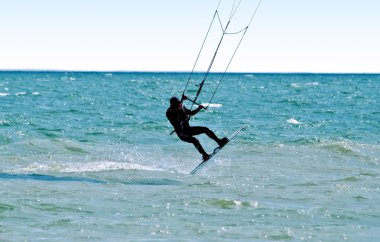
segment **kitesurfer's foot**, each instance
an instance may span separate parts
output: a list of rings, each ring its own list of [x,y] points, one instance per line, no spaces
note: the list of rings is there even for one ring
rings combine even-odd
[[[205,161],[209,159],[210,158],[210,154],[209,156],[206,152],[204,155],[203,153],[203,161]]]
[[[219,147],[221,148],[226,144],[227,144],[229,140],[227,140],[229,139],[225,137],[221,139],[220,140],[218,143]]]

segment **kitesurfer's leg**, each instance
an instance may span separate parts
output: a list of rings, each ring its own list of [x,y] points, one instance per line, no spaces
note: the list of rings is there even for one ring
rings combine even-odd
[[[203,148],[200,143],[199,140],[194,137],[187,135],[182,134],[177,136],[183,141],[190,143],[192,143],[198,151],[198,152],[202,154],[204,160],[208,159],[209,156]]]
[[[228,141],[229,140],[225,137],[221,139],[218,138],[213,131],[206,127],[198,126],[193,126],[195,127],[191,127],[188,129],[188,133],[191,135],[197,135],[205,133],[205,134],[216,142],[217,142],[220,147],[223,147]]]

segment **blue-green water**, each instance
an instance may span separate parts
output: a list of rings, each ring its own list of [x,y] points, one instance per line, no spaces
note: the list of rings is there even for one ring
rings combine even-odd
[[[188,175],[201,158],[193,146],[182,142],[174,135],[169,135],[172,130],[165,116],[169,97],[181,94],[188,77],[188,73],[104,73],[38,72],[0,72],[0,241],[332,241],[380,241],[380,166],[380,75],[323,74],[228,74],[223,81],[209,109],[198,114],[190,123],[208,126],[220,136],[227,135],[244,123],[251,124],[196,176]],[[200,102],[207,102],[220,75],[212,74],[206,83]],[[216,144],[203,135],[199,140],[210,153]],[[195,89],[192,82],[188,95],[193,96]]]

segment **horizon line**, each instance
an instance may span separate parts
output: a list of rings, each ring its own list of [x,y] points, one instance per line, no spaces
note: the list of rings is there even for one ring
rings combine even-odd
[[[57,69],[0,69],[0,72],[62,72],[85,73],[191,73],[191,71],[181,70],[183,71],[173,70],[164,70],[160,71],[148,70],[94,70],[79,70]],[[371,75],[379,75],[380,72],[319,72],[297,71],[283,71],[285,72],[277,71],[270,72],[264,71],[230,71],[225,74],[349,74],[366,75],[364,74]],[[210,71],[211,74],[223,74],[223,71]],[[195,71],[192,73],[206,73],[206,71]]]

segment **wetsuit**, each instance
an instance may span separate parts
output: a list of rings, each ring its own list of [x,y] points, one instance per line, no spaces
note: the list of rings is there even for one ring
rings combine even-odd
[[[198,126],[190,127],[189,122],[190,116],[194,115],[199,112],[200,108],[192,111],[184,107],[177,110],[171,106],[167,109],[166,115],[168,119],[173,126],[178,137],[183,141],[193,144],[196,148],[203,156],[207,155],[197,138],[192,136],[201,134],[205,133],[209,137],[214,140],[220,145],[222,141],[215,135],[213,131],[212,131],[206,127]]]

